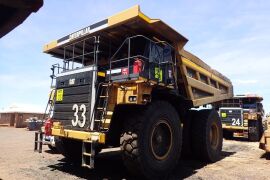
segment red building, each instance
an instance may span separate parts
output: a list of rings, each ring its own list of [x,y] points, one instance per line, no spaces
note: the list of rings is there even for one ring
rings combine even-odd
[[[0,110],[0,125],[13,126],[17,128],[21,128],[26,127],[26,123],[25,121],[31,117],[37,117],[38,119],[42,119],[44,114],[42,111],[32,107],[26,106],[11,105],[11,106],[2,110]]]

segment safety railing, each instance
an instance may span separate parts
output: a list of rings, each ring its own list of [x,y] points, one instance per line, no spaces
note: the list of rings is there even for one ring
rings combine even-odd
[[[97,58],[99,51],[99,37],[93,36],[92,37],[86,38],[80,41],[78,41],[69,45],[68,45],[63,48],[64,52],[63,56],[64,63],[63,61],[63,66],[65,70],[70,70],[83,67],[85,66],[92,65],[97,63]]]
[[[161,41],[156,42],[142,35],[137,35],[125,39],[118,49],[110,59],[110,67],[107,73],[109,81],[113,81],[116,79],[114,74],[117,74],[117,78],[128,79],[126,80],[132,79],[136,75],[142,76],[148,79],[157,81],[159,83],[172,84],[176,84],[176,59],[173,47],[169,44],[167,42]],[[125,55],[125,57],[122,56]]]
[[[57,64],[53,64],[51,68],[52,74],[50,75],[51,79],[51,87],[54,87],[57,74],[76,69],[91,65],[97,65],[97,62],[99,50],[99,37],[93,36],[92,37],[86,38],[82,40],[75,42],[64,47],[63,48],[63,62],[61,66],[58,62]]]

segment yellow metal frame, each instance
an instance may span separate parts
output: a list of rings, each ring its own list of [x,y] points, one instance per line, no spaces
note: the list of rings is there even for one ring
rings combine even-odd
[[[266,127],[267,125],[267,127],[262,136],[260,140],[259,148],[264,150],[267,152],[265,153],[270,153],[270,121],[268,120],[270,120],[268,117],[267,122]]]
[[[207,76],[220,83],[223,85],[228,86],[230,86],[230,84],[229,84],[225,81],[212,73],[201,67],[191,61],[184,57],[182,57],[182,60],[183,64],[187,66],[188,67],[192,68],[192,69],[197,71],[201,73],[206,76]]]
[[[110,28],[116,26],[114,25],[119,25],[124,23],[127,21],[135,19],[133,18],[138,18],[145,22],[149,24],[152,24],[161,22],[161,24],[165,26],[172,32],[176,33],[176,31],[172,28],[167,25],[159,19],[152,19],[150,18],[140,11],[140,7],[139,5],[135,5],[135,6],[113,15],[107,18],[108,22],[107,23],[107,27],[105,28]],[[58,46],[62,46],[63,44],[57,42],[59,41],[55,40],[47,44],[43,47],[43,52],[49,53],[50,51],[51,50],[58,47]],[[187,39],[181,35],[179,34],[180,37],[184,39],[185,43],[179,43],[181,44],[180,46],[182,49],[183,45],[187,42]],[[72,42],[75,39],[70,39],[70,41],[68,43]]]
[[[58,45],[57,40],[53,40],[53,41],[49,43],[44,46],[43,47],[43,52],[48,52],[49,50],[54,48],[58,46],[56,45]]]
[[[64,129],[58,122],[54,122],[52,130],[52,134],[53,136],[57,136],[62,137],[75,139],[84,141],[86,140],[91,141],[95,141],[102,144],[105,144],[106,138],[105,134],[100,132],[92,132],[80,131]]]
[[[139,14],[140,9],[138,5],[137,5],[135,6],[134,6],[121,12],[109,17],[108,20],[108,25],[111,26],[125,21],[135,17],[140,15]]]
[[[270,132],[268,128],[263,134],[263,136],[262,136],[260,141],[259,148],[264,150],[268,153],[270,153]]]
[[[222,123],[222,127],[223,129],[234,130],[248,130],[248,127],[244,127],[240,126],[242,127],[236,126],[230,126],[223,124]]]

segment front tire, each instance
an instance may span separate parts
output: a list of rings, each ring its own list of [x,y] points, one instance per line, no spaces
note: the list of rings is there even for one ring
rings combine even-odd
[[[121,149],[123,152],[123,157],[124,163],[128,170],[135,175],[143,176],[149,179],[164,179],[173,169],[177,164],[181,151],[182,136],[181,123],[178,114],[172,105],[163,101],[156,101],[145,107],[139,109],[131,114],[126,118],[123,131],[121,135],[120,142]]]
[[[199,159],[205,162],[215,162],[219,160],[221,156],[222,147],[223,141],[223,137],[221,121],[218,114],[215,110],[210,110],[206,109],[208,110],[203,110],[197,111],[192,123],[192,153]]]

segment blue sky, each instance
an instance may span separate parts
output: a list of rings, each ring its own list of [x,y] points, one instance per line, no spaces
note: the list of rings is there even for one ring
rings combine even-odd
[[[252,93],[258,93],[264,97],[264,105],[267,112],[270,111],[270,16],[270,1],[264,0],[229,0],[222,1],[218,0],[197,1],[193,0],[157,1],[152,0],[146,1],[128,1],[124,0],[112,1],[106,1],[91,0],[87,1],[79,0],[56,0],[45,0],[44,5],[37,13],[33,14],[21,25],[0,40],[0,109],[14,103],[24,104],[28,104],[44,109],[47,101],[49,91],[50,79],[50,66],[58,60],[42,52],[43,45],[53,40],[58,39],[68,34],[105,18],[113,14],[137,4],[141,5],[141,10],[150,17],[161,19],[189,39],[189,41],[185,48],[195,54],[212,67],[230,78],[234,85],[235,94]]]

